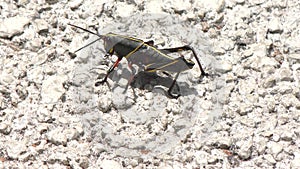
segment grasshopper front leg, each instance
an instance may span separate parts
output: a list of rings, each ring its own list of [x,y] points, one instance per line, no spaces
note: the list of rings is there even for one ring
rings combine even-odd
[[[118,58],[115,62],[108,70],[106,75],[103,80],[99,81],[95,83],[95,86],[99,86],[104,83],[107,82],[108,76],[112,73],[115,68],[116,67],[117,67],[119,63],[122,59],[122,57],[118,57]],[[104,57],[110,56],[113,55],[114,51],[113,47],[112,49],[109,50],[107,54],[106,53]]]
[[[109,74],[113,72],[114,68],[118,66],[118,65],[121,60],[119,57],[116,62],[111,66],[107,72],[107,73],[103,80],[99,81],[95,83],[95,86],[99,86],[104,83],[107,82],[108,76],[111,75]]]

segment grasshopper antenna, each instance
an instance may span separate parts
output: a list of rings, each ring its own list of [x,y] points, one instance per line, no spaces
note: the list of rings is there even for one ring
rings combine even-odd
[[[73,52],[75,53],[93,44],[102,38],[97,38],[97,39],[91,42],[80,48]]]
[[[75,27],[84,31],[90,33],[99,37],[100,38],[104,37],[103,36],[98,34],[99,33],[95,33],[91,31],[81,27],[68,23],[68,25]]]
[[[98,37],[100,37],[95,40],[91,42],[80,48],[73,52],[75,53],[93,44],[99,40],[103,38],[103,36],[98,34],[99,33],[95,33],[91,31],[81,27],[68,23],[68,25],[69,25],[76,28],[80,29],[91,34],[98,36]]]

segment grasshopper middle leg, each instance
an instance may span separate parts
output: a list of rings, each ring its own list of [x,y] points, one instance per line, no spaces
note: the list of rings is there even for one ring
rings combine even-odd
[[[176,95],[172,94],[172,91],[176,83],[176,81],[179,75],[179,73],[177,73],[171,85],[168,90],[168,95],[172,97],[173,98],[178,99],[176,98],[180,97],[180,94]]]

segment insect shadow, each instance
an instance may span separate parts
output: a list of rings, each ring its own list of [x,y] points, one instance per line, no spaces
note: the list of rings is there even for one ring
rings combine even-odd
[[[166,92],[166,88],[169,88],[170,84],[171,86],[173,82],[173,77],[169,74],[166,72],[162,72],[161,74],[157,74],[157,72],[154,72],[140,71],[137,73],[132,77],[132,72],[131,72],[127,69],[125,65],[119,65],[119,69],[121,69],[122,73],[118,75],[117,76],[115,72],[109,76],[109,79],[116,82],[111,88],[113,92],[116,87],[120,87],[122,85],[118,85],[118,81],[122,78],[127,80],[127,84],[126,87],[123,87],[124,89],[123,93],[126,93],[127,90],[129,90],[129,85],[135,94],[135,88],[137,88],[142,90],[146,90],[153,93],[160,93],[168,96]],[[173,90],[174,94],[179,94],[182,96],[195,95],[199,94],[195,88],[191,87],[191,85],[186,82],[180,81],[178,81],[174,86]],[[103,74],[99,76],[100,80],[102,77],[100,76],[106,76]]]
[[[130,85],[133,88],[138,88],[143,90],[147,90],[156,93],[166,92],[166,90],[162,88],[168,88],[173,82],[173,77],[167,76],[161,76],[154,72],[148,72],[142,71],[135,75],[133,80]],[[187,82],[178,82],[174,85],[173,92],[176,94],[181,94],[181,96],[193,95],[197,95],[198,93],[196,89],[191,87]]]

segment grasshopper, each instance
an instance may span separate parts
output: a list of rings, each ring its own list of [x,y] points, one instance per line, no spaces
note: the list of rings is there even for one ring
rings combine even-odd
[[[180,47],[159,49],[154,46],[154,40],[146,41],[146,42],[142,40],[137,38],[110,33],[103,35],[98,34],[78,26],[71,24],[67,24],[97,36],[99,37],[95,40],[75,51],[74,53],[94,43],[99,40],[103,40],[104,44],[104,48],[106,52],[105,56],[112,56],[114,53],[118,58],[114,63],[108,70],[104,79],[95,83],[95,86],[98,86],[106,82],[109,76],[114,70],[122,59],[126,58],[129,64],[129,65],[134,64],[141,68],[145,71],[150,72],[162,71],[167,72],[171,72],[176,73],[175,77],[173,81],[168,90],[168,95],[173,98],[177,98],[181,95],[173,95],[172,90],[175,84],[180,72],[190,69],[192,69],[195,64],[192,60],[186,59],[181,54],[181,57],[175,58],[168,55],[168,54],[176,52],[187,51],[191,51],[197,62],[199,66],[201,72],[201,76],[207,76],[198,58],[194,49],[190,45],[185,45]]]

